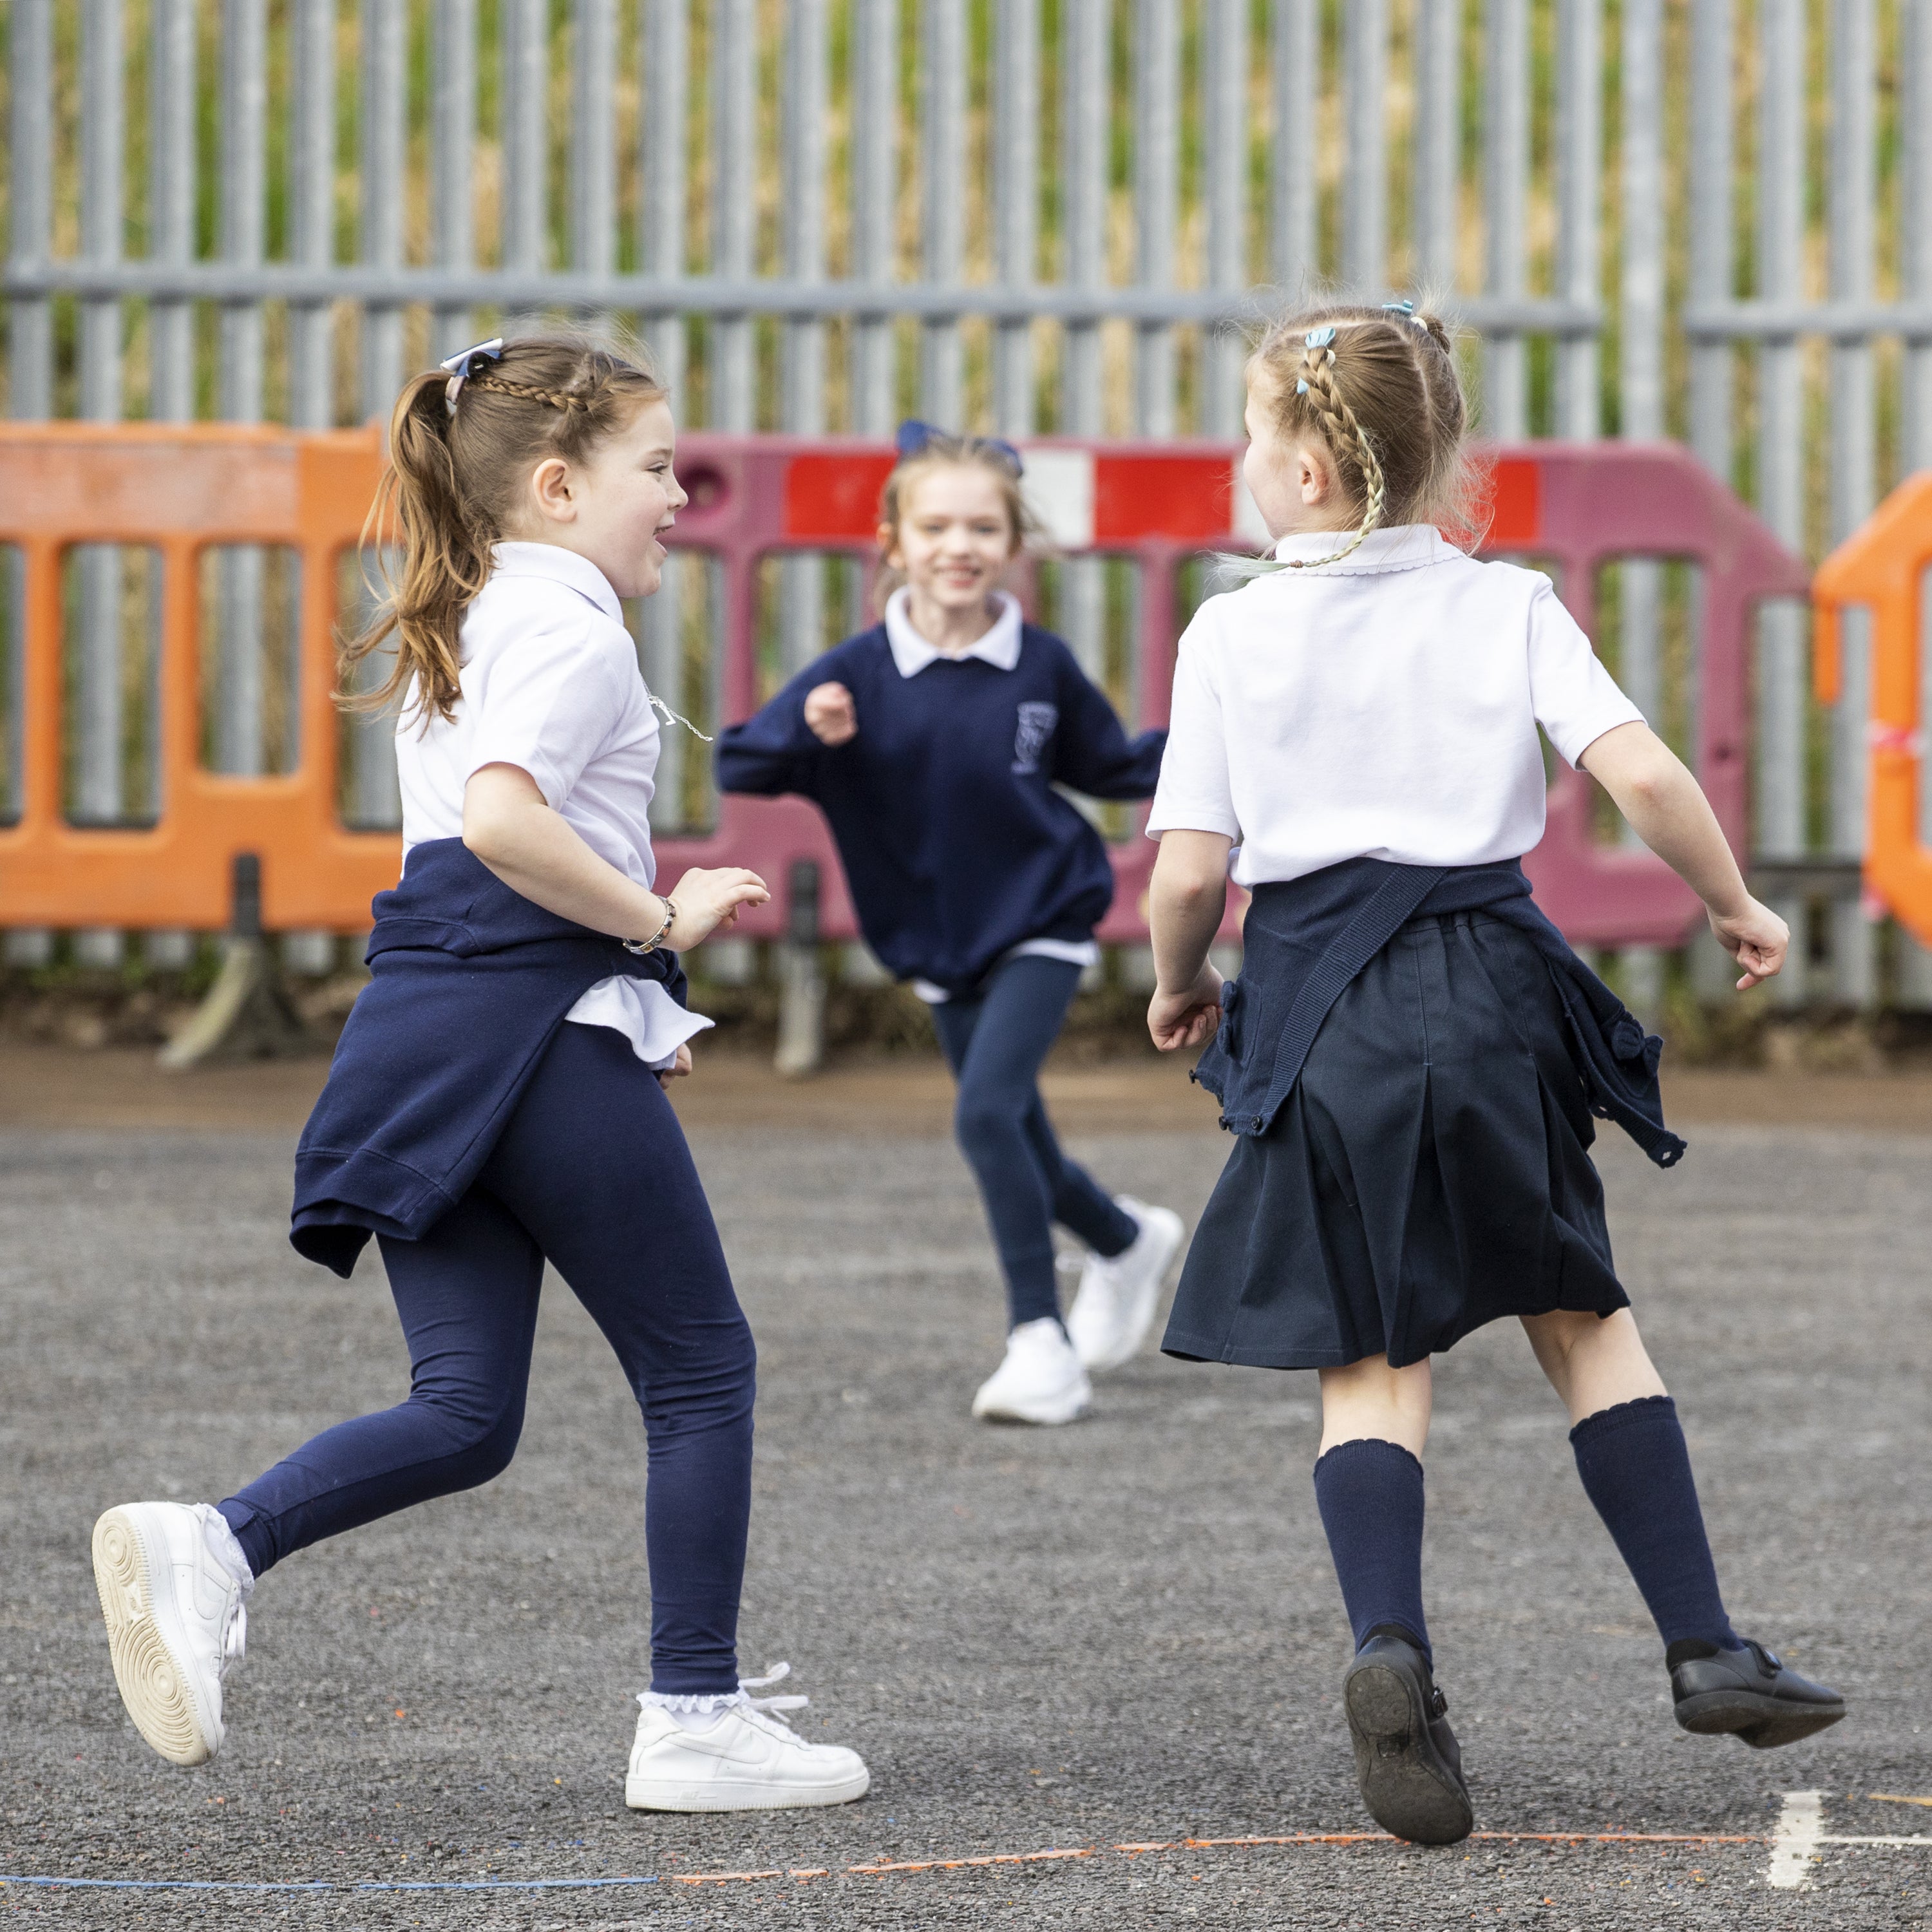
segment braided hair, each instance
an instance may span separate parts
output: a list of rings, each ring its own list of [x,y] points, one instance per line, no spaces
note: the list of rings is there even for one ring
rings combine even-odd
[[[525,338],[470,352],[454,381],[448,367],[424,371],[405,385],[391,418],[389,462],[362,537],[365,554],[376,546],[383,525],[392,523],[403,555],[394,574],[380,549],[376,608],[369,623],[340,651],[337,703],[346,710],[380,711],[406,699],[413,714],[448,718],[460,695],[460,629],[464,613],[490,578],[494,546],[516,526],[521,497],[533,468],[552,457],[581,464],[610,436],[628,428],[642,406],[668,393],[645,358],[586,337],[560,332]],[[359,668],[394,639],[394,664],[375,689],[352,691]]]
[[[1447,326],[1402,302],[1378,307],[1338,304],[1285,316],[1270,328],[1249,360],[1248,382],[1280,435],[1319,436],[1334,460],[1338,485],[1360,513],[1357,525],[1334,553],[1319,558],[1287,560],[1271,567],[1310,569],[1345,560],[1378,526],[1426,520],[1470,528],[1470,480],[1462,450],[1468,418]]]

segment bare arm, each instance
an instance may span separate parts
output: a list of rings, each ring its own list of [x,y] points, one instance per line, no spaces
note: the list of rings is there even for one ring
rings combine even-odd
[[[1200,1045],[1210,1037],[1219,1022],[1222,977],[1207,957],[1226,908],[1227,860],[1234,842],[1223,834],[1176,829],[1162,834],[1150,888],[1149,920],[1156,970],[1156,990],[1150,1004],[1148,1023],[1156,1045],[1163,1052]]]
[[[1693,775],[1646,724],[1633,722],[1606,731],[1586,748],[1580,762],[1608,793],[1643,842],[1681,875],[1706,904],[1712,932],[1743,970],[1738,987],[1742,991],[1778,974],[1786,960],[1789,930],[1783,920],[1750,896],[1713,812]]]
[[[520,895],[559,916],[613,936],[642,940],[657,932],[664,917],[664,898],[632,881],[596,854],[560,813],[548,807],[534,778],[516,765],[491,764],[472,774],[465,789],[463,836],[465,844],[493,873]],[[688,871],[674,890],[679,916],[662,942],[673,951],[697,945],[719,926],[732,925],[741,904],[764,903],[770,896],[758,874],[741,868]]]

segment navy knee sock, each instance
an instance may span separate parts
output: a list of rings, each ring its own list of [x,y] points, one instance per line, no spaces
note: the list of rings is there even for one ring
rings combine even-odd
[[[1723,1606],[1682,1427],[1672,1398],[1662,1395],[1619,1404],[1588,1416],[1571,1430],[1570,1439],[1582,1484],[1636,1582],[1670,1654],[1679,1644],[1698,1646],[1693,1654],[1710,1654],[1708,1647],[1739,1648]]]
[[[1408,1450],[1383,1439],[1358,1439],[1341,1443],[1321,1456],[1312,1472],[1316,1498],[1358,1651],[1378,1627],[1394,1624],[1408,1632],[1432,1664],[1422,1602],[1420,1576],[1424,1514],[1424,1479],[1422,1464]]]

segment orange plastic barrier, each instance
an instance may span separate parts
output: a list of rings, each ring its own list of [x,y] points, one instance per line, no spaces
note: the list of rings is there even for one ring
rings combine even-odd
[[[1921,674],[1924,577],[1932,562],[1932,472],[1925,471],[1899,484],[1864,526],[1828,556],[1814,575],[1814,672],[1819,701],[1836,703],[1842,689],[1841,614],[1846,605],[1866,605],[1871,611],[1871,706],[1869,728],[1868,846],[1864,867],[1867,890],[1923,944],[1932,946],[1932,854],[1919,836],[1919,801],[1925,747]]]
[[[232,860],[242,851],[260,856],[264,926],[280,930],[366,927],[369,898],[396,880],[400,848],[394,832],[346,830],[338,814],[338,726],[331,696],[334,652],[308,641],[328,638],[336,620],[338,568],[343,551],[355,549],[381,472],[378,431],[304,433],[236,424],[92,424],[60,423],[0,424],[0,542],[20,546],[25,567],[22,816],[0,830],[0,925],[70,928],[98,925],[220,929],[230,922]],[[158,671],[160,819],[152,827],[74,827],[62,813],[62,553],[81,543],[144,545],[161,553],[162,610]],[[287,775],[239,778],[206,770],[199,759],[198,590],[200,553],[214,544],[286,546],[300,553],[299,766]]]

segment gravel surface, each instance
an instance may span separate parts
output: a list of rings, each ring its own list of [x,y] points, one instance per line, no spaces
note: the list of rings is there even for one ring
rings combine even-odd
[[[1702,1834],[1711,1841],[1604,1844],[1490,1838],[1441,1852],[1368,1841],[1230,1846],[1197,1841],[1372,1831],[1354,1792],[1336,1694],[1347,1638],[1307,1480],[1317,1436],[1314,1378],[1141,1359],[1105,1382],[1090,1420],[1037,1433],[974,1425],[965,1404],[999,1348],[999,1296],[975,1199],[951,1146],[931,1137],[705,1127],[697,1144],[762,1351],[758,1494],[742,1632],[746,1667],[788,1658],[812,1728],[866,1752],[874,1792],[842,1809],[705,1820],[627,1813],[621,1788],[646,1630],[641,1430],[612,1360],[566,1289],[550,1282],[521,1454],[501,1480],[300,1555],[262,1582],[220,1762],[179,1772],[141,1744],[116,1698],[86,1558],[92,1519],[117,1500],[218,1498],[320,1426],[400,1397],[406,1367],[376,1264],[346,1286],[294,1258],[284,1240],[290,1142],[279,1133],[0,1132],[0,1473],[8,1525],[0,1585],[0,1865],[8,1875],[317,1885],[308,1892],[0,1887],[0,1916],[68,1926],[791,1927],[1922,1927],[1932,1923],[1932,1849],[1826,1846],[1811,1889],[1768,1891],[1768,1839],[1786,1792],[1822,1790],[1830,1834],[1932,1834],[1932,1795],[1925,1240],[1932,1227],[1932,1140],[1819,1130],[1703,1128],[1684,1168],[1660,1175],[1617,1140],[1604,1149],[1622,1268],[1687,1420],[1733,1618],[1852,1699],[1848,1721],[1814,1742],[1766,1755],[1676,1730],[1654,1632],[1574,1477],[1562,1418],[1514,1328],[1484,1332],[1439,1364],[1427,1578],[1433,1635],[1486,1832]],[[1207,1127],[1081,1142],[1109,1184],[1197,1211],[1226,1144]],[[1059,1850],[1088,1856],[882,1874],[851,1868]],[[650,1882],[536,1891],[453,1889],[459,1882],[630,1878]]]

